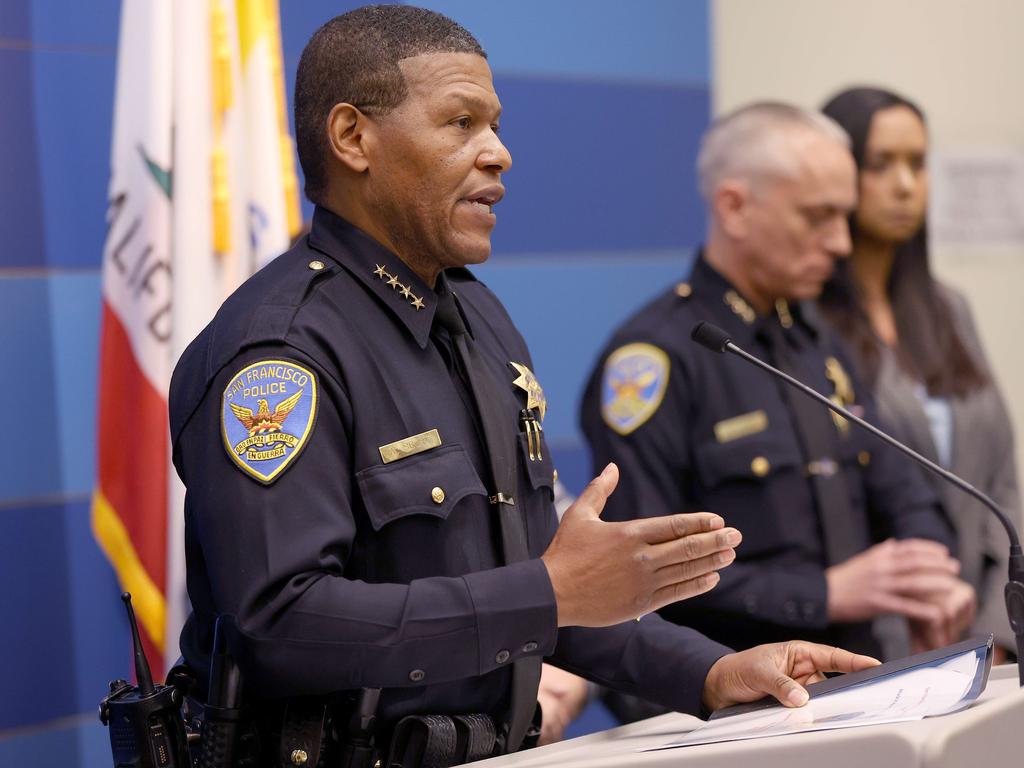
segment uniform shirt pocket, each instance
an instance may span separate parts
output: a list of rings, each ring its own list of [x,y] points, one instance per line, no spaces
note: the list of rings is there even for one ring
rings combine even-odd
[[[542,432],[531,436],[524,432],[520,432],[518,437],[521,461],[526,470],[531,486],[535,490],[545,487],[551,490],[554,486],[554,467],[550,451]]]
[[[798,448],[793,442],[768,432],[724,443],[709,440],[696,450],[696,461],[702,484],[709,489],[730,480],[762,481],[784,471],[802,470],[801,466],[802,460]]]
[[[443,519],[447,518],[457,503],[468,495],[486,495],[486,491],[463,446],[454,444],[441,447],[385,465],[371,467],[357,472],[356,479],[372,526],[376,532],[393,521],[411,515],[429,515]]]

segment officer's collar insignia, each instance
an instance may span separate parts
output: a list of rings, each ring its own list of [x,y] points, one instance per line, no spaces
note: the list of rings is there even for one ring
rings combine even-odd
[[[757,317],[755,310],[750,306],[748,302],[739,295],[735,290],[729,289],[723,294],[723,300],[735,314],[741,318],[745,324],[752,325],[755,321]]]
[[[397,275],[389,273],[384,265],[375,264],[376,269],[372,271],[377,277],[398,292],[403,298],[407,300],[412,307],[418,311],[424,308],[424,304],[422,298],[415,296],[412,292],[410,287],[403,284],[399,281]]]
[[[317,407],[317,381],[312,372],[296,363],[284,360],[261,360],[238,371],[231,379],[223,394],[221,417],[223,443],[231,459],[244,473],[265,484],[273,482],[295,459],[306,444],[313,429]]]
[[[788,302],[784,299],[780,298],[775,301],[775,309],[780,325],[785,329],[790,329],[793,324],[793,319]]]
[[[519,375],[512,383],[527,393],[527,409],[531,410],[537,407],[541,422],[545,419],[547,403],[543,390],[534,374],[529,368],[522,364],[510,361],[509,364]]]
[[[836,404],[842,407],[848,408],[855,403],[855,395],[850,378],[839,361],[834,357],[826,357],[825,366],[825,376],[833,385],[834,391],[830,399]],[[849,430],[849,422],[843,417],[830,411],[834,422],[838,430],[845,435]]]
[[[647,421],[658,409],[664,397],[670,373],[670,364],[666,353],[656,346],[644,343],[632,343],[619,348],[610,355],[605,363],[601,395],[602,415],[607,425],[621,435],[628,435]]]

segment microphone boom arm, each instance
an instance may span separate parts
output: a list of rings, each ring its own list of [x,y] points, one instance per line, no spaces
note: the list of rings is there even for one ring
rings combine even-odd
[[[779,378],[844,418],[856,424],[887,444],[895,448],[979,501],[994,513],[1006,531],[1010,544],[1008,567],[1008,580],[1004,592],[1008,621],[1015,636],[1017,655],[1019,684],[1024,689],[1024,556],[1016,528],[1009,518],[991,498],[958,476],[936,464],[805,384],[745,351],[733,343],[726,333],[719,328],[707,322],[701,322],[694,327],[691,337],[700,344],[715,352],[723,353],[727,351]]]
[[[1008,517],[990,497],[962,479],[891,437],[886,433],[839,405],[810,387],[743,350],[730,341],[725,344],[726,350],[781,378],[788,384],[800,390],[842,417],[855,423],[889,445],[897,449],[975,498],[986,506],[995,514],[1006,531],[1011,544],[1011,553],[1021,555],[1022,551],[1017,531]]]

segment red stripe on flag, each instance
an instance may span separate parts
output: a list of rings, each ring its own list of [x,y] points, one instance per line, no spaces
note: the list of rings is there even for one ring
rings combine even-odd
[[[162,593],[166,593],[167,542],[168,467],[167,406],[164,395],[155,389],[140,368],[134,356],[129,337],[119,319],[104,300],[100,361],[98,440],[98,469],[100,489],[127,531],[139,560],[152,581]],[[156,669],[162,667],[162,655],[153,643],[147,643],[147,656]]]

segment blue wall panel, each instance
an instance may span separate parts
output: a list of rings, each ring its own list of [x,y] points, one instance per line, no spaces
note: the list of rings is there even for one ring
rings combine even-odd
[[[106,49],[109,54],[116,53],[119,28],[120,0],[89,0],[85,2],[78,0],[31,0],[32,15],[31,34],[33,43],[37,46]]]
[[[45,260],[44,217],[41,182],[37,166],[37,133],[34,107],[32,53],[26,50],[0,49],[0,103],[5,113],[0,122],[0,267],[39,267]]]
[[[700,135],[708,120],[709,99],[707,88],[542,80],[497,76],[495,86],[503,105],[502,136],[513,156],[513,169],[503,178],[508,195],[496,208],[499,222],[492,238],[495,255],[507,252],[570,252],[691,246],[700,239],[703,220],[694,178],[694,159]]]
[[[88,493],[92,490],[95,474],[98,367],[98,352],[101,310],[101,274],[97,271],[56,274],[49,279],[47,285],[52,316],[52,351],[55,406],[59,415],[58,427],[61,475],[61,491],[70,494]]]
[[[45,278],[0,279],[0,328],[5,329],[3,344],[6,375],[0,377],[0,403],[4,409],[5,433],[11,437],[0,442],[0,501],[36,496],[48,496],[61,493],[62,470],[58,405],[55,390],[54,367],[50,352],[52,320],[48,287]]]
[[[31,12],[29,0],[6,0],[0,3],[0,40],[9,41],[29,39],[31,32]]]
[[[75,704],[73,712],[90,712],[97,706],[112,679],[121,678],[130,679],[132,672],[130,632],[116,577],[109,563],[96,544],[91,531],[89,499],[85,497],[64,504],[62,509],[65,542],[67,546],[66,559],[67,584],[63,587],[69,596],[72,622],[74,628],[73,649],[74,676],[64,683],[71,688]]]
[[[553,2],[549,0],[519,0],[498,5],[471,0],[436,0],[422,4],[449,16],[468,28],[482,43],[496,72],[538,75],[569,76],[587,80],[636,80],[705,86],[709,80],[708,15],[706,0],[585,0]]]
[[[0,698],[0,730],[52,720],[79,712],[75,687],[74,648],[76,634],[71,611],[68,584],[68,553],[62,505],[34,505],[20,508],[0,509],[0,520],[4,533],[0,538],[0,584],[4,585],[4,619],[0,624],[0,648],[11,663],[5,663],[3,673],[3,694]]]
[[[39,158],[38,163],[43,188],[47,262],[50,267],[100,267],[106,227],[106,200],[109,181],[115,69],[115,53],[86,53],[46,50],[33,52],[34,79]]]
[[[82,739],[80,733],[81,719],[71,722],[61,723],[55,727],[18,733],[0,742],[0,765],[5,767],[58,768],[68,768],[82,765],[80,761],[80,750]],[[110,768],[109,741],[106,748],[105,763],[93,762],[97,767]]]

